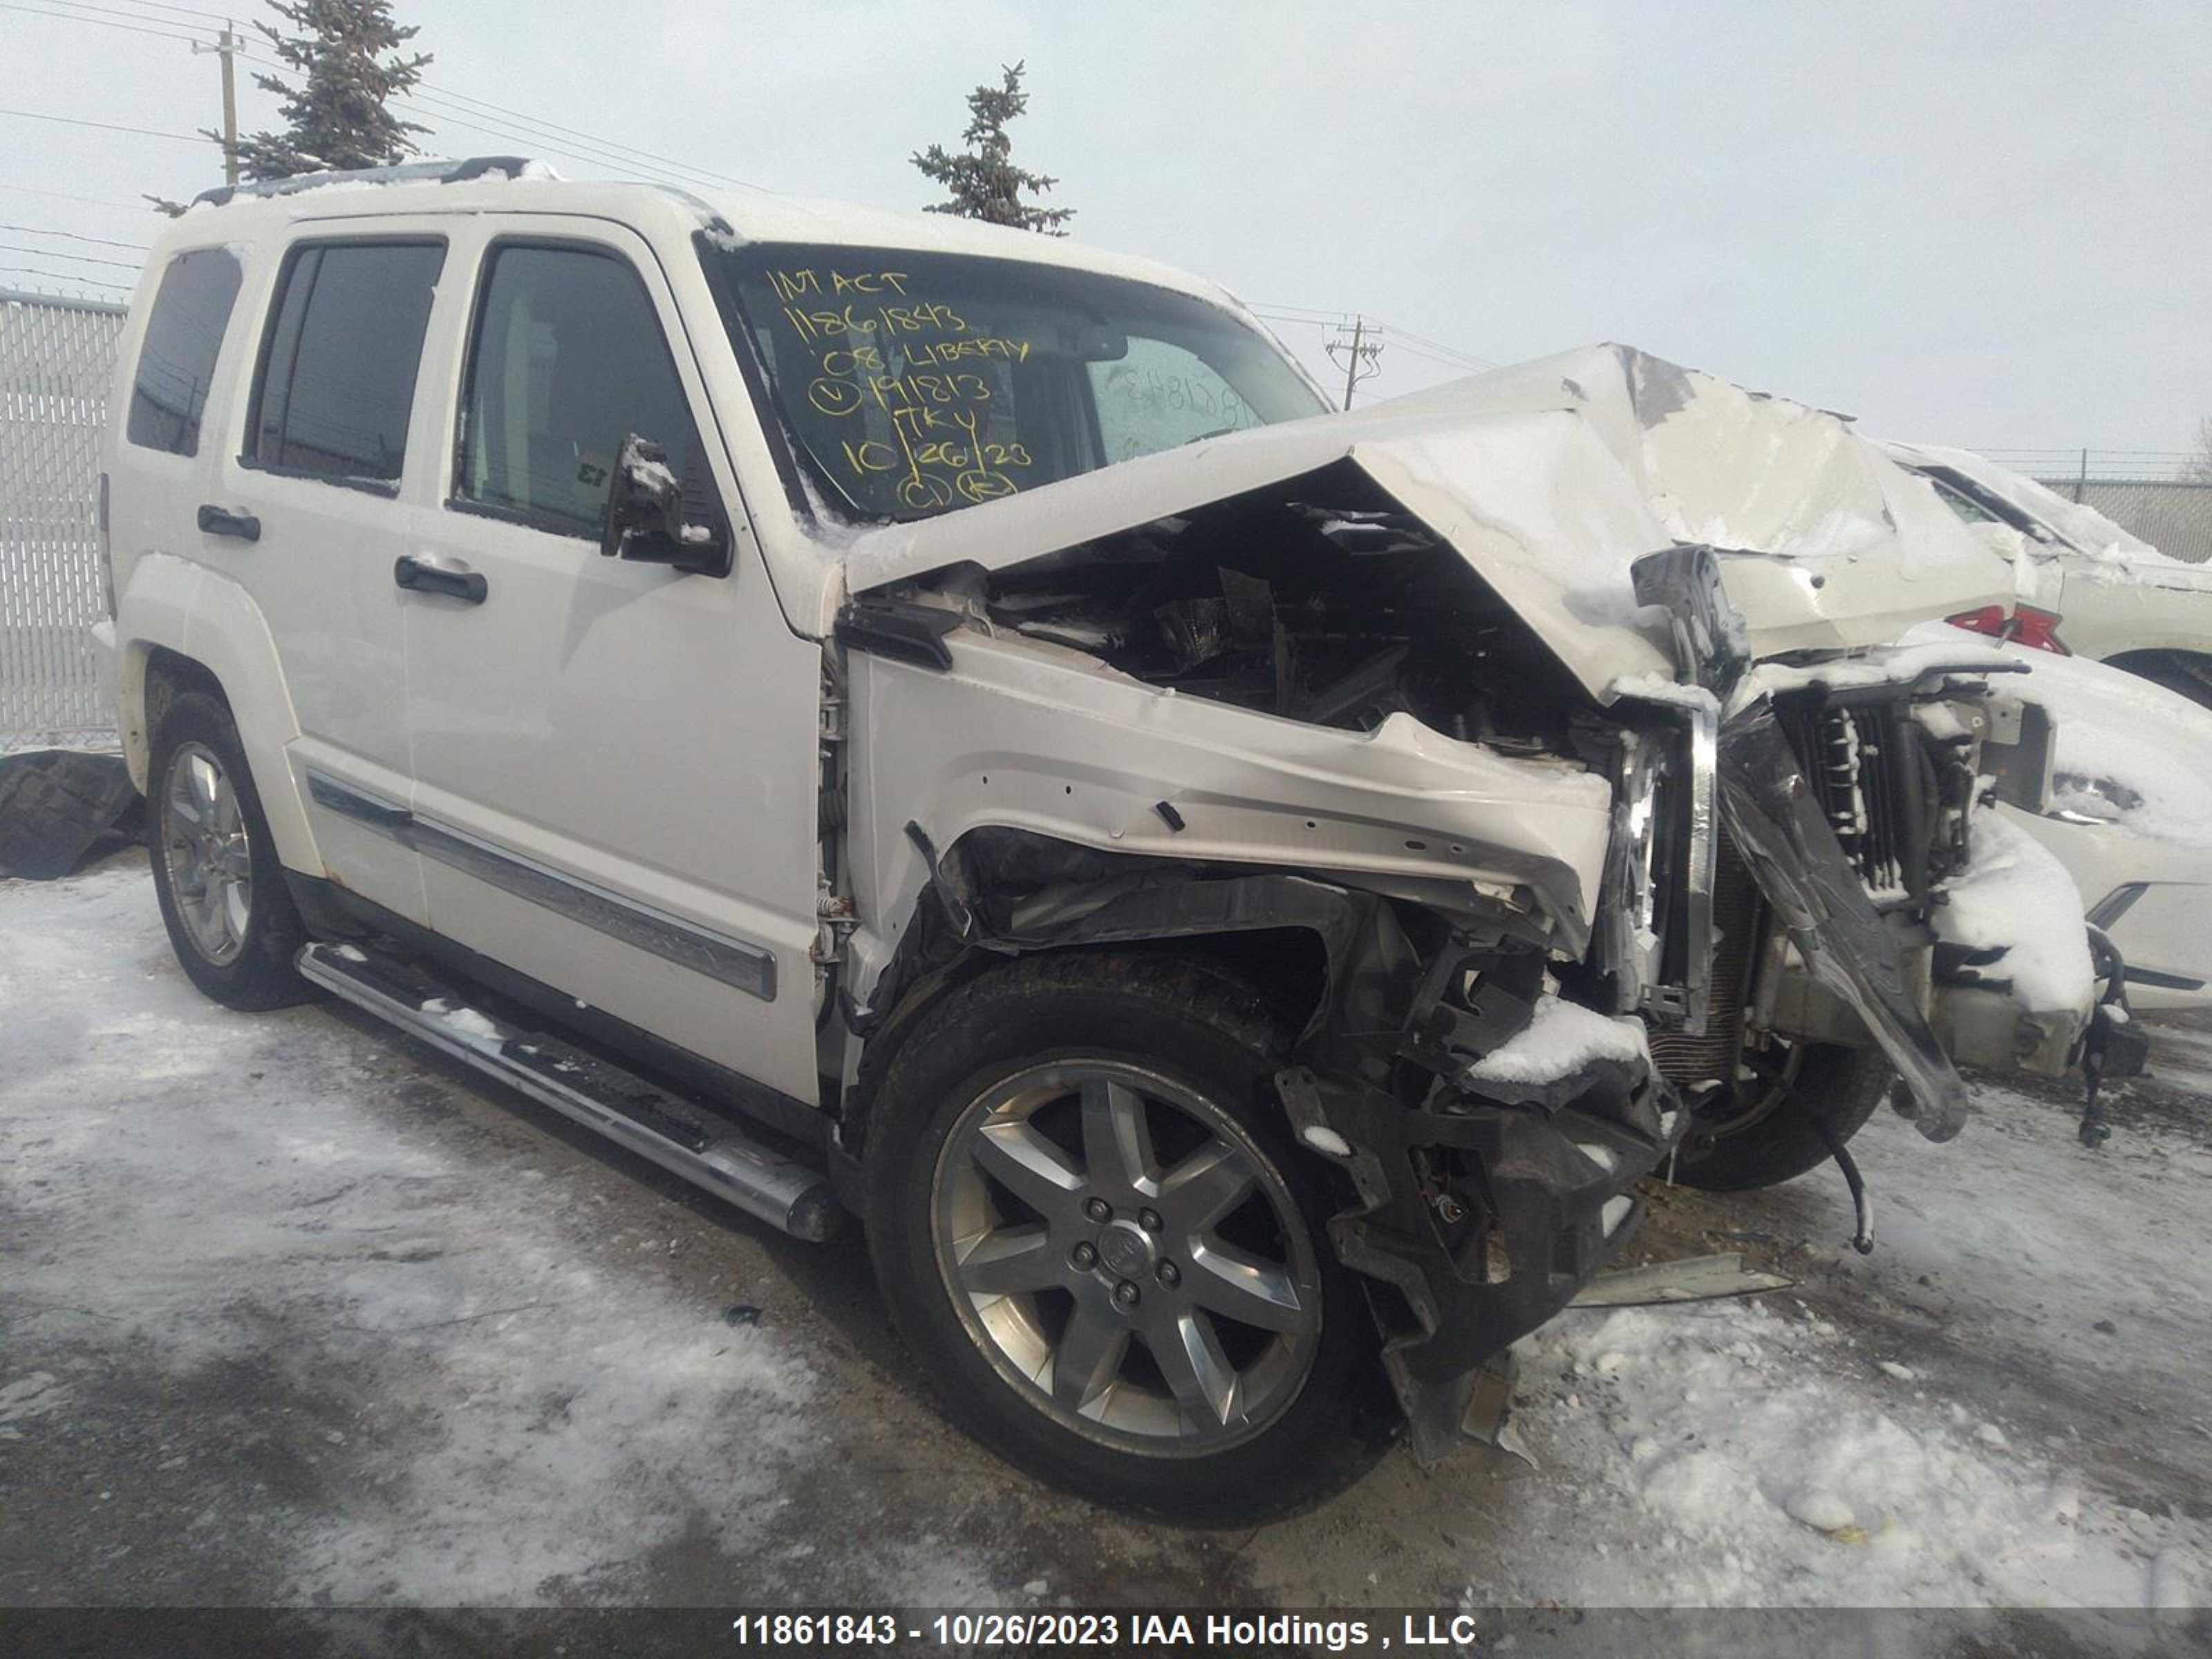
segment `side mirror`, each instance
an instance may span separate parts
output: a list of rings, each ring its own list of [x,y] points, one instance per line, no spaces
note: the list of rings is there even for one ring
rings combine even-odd
[[[690,572],[720,572],[727,568],[727,538],[713,526],[685,522],[681,484],[669,465],[665,448],[634,433],[624,435],[611,473],[599,544],[601,556],[664,565]]]

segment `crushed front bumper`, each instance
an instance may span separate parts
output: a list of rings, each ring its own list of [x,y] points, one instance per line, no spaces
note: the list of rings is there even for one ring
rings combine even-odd
[[[1352,1149],[1341,1158],[1360,1200],[1330,1225],[1339,1257],[1368,1279],[1386,1335],[1384,1364],[1408,1420],[1415,1455],[1432,1463],[1457,1445],[1494,1357],[1560,1311],[1635,1231],[1643,1206],[1628,1190],[1667,1158],[1687,1124],[1670,1087],[1644,1059],[1604,1058],[1544,1084],[1442,1081],[1420,1108],[1365,1083],[1296,1066],[1278,1074],[1279,1091],[1294,1125],[1310,1145],[1342,1143]]]

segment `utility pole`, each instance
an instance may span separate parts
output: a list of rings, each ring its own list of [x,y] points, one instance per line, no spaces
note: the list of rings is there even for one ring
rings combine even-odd
[[[239,182],[238,144],[235,97],[234,57],[246,47],[243,37],[235,33],[228,19],[214,46],[206,46],[196,41],[191,45],[194,55],[213,52],[220,55],[223,112],[223,141],[226,184],[234,187]]]
[[[1325,348],[1332,361],[1343,366],[1346,371],[1343,408],[1348,411],[1352,408],[1353,393],[1358,383],[1378,372],[1378,361],[1382,346],[1380,325],[1371,331],[1367,329],[1363,315],[1356,315],[1348,339],[1345,337],[1340,323],[1338,337],[1329,342]]]

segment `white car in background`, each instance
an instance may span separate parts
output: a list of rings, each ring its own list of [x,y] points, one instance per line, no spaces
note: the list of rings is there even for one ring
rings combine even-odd
[[[1888,442],[1881,446],[1894,461],[1929,480],[1942,500],[2015,567],[2017,599],[2011,607],[1993,605],[1950,618],[1958,626],[2037,647],[2101,661],[2166,687],[2199,704],[2212,707],[2212,569],[2172,559],[2092,508],[1969,451]]]
[[[2016,645],[2008,647],[2029,669],[2006,685],[2017,698],[2044,708],[2054,728],[2051,789],[2040,813],[1999,807],[2063,863],[2079,889],[2088,921],[2107,934],[2125,962],[2128,999],[2138,1010],[2212,1006],[2212,713],[2182,696],[2106,665]],[[1933,642],[1956,631],[1938,623],[1913,631],[1907,642]]]
[[[2014,566],[2016,599],[2010,606],[1992,603],[1913,632],[1908,639],[1933,643],[1958,629],[2003,639],[2031,672],[2010,689],[2049,713],[2055,730],[2051,792],[2041,813],[2002,808],[2063,863],[2079,887],[2089,921],[2104,930],[2124,960],[2130,1001],[2142,1009],[2212,1006],[2212,570],[2170,558],[2097,511],[1969,451],[1886,442],[1889,458],[1927,480],[1944,503]]]

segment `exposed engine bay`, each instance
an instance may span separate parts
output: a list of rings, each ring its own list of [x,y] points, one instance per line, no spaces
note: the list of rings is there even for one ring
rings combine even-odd
[[[1340,468],[1309,479],[1316,500],[1287,499],[1273,491],[1238,497],[994,576],[987,599],[991,618],[1026,635],[1079,648],[1149,684],[1316,725],[1371,731],[1391,712],[1407,712],[1444,735],[1514,752],[1567,752],[1571,713],[1585,702],[1554,657],[1465,561],[1358,471]]]
[[[1340,1164],[1348,1200],[1330,1230],[1340,1256],[1368,1279],[1392,1378],[1424,1456],[1441,1455],[1496,1383],[1494,1357],[1557,1311],[1633,1231],[1636,1183],[1718,1132],[1804,1120],[1860,1189],[1811,1055],[1856,1055],[1853,1088],[1875,1077],[1931,1140],[1958,1133],[1970,1105],[1960,1063],[2059,1069],[2081,1057],[2094,1022],[2087,1006],[2027,1016],[2008,994],[2002,956],[1944,945],[1935,918],[1975,854],[1977,820],[1999,791],[2047,788],[2048,746],[1992,684],[2008,660],[1987,649],[1783,647],[1754,659],[1729,578],[1771,597],[1779,561],[1652,535],[1611,580],[1468,555],[1497,528],[1386,476],[1388,456],[1358,455],[1018,559],[950,565],[860,599],[841,618],[855,711],[902,770],[886,783],[919,864],[887,866],[857,883],[860,914],[915,916],[896,938],[860,929],[846,1023],[866,1045],[911,986],[959,973],[965,956],[1190,936],[1303,982],[1304,1031],[1277,1088],[1304,1141]],[[884,840],[866,790],[855,807],[862,840]],[[870,1086],[865,1060],[848,1078],[863,1120]]]

